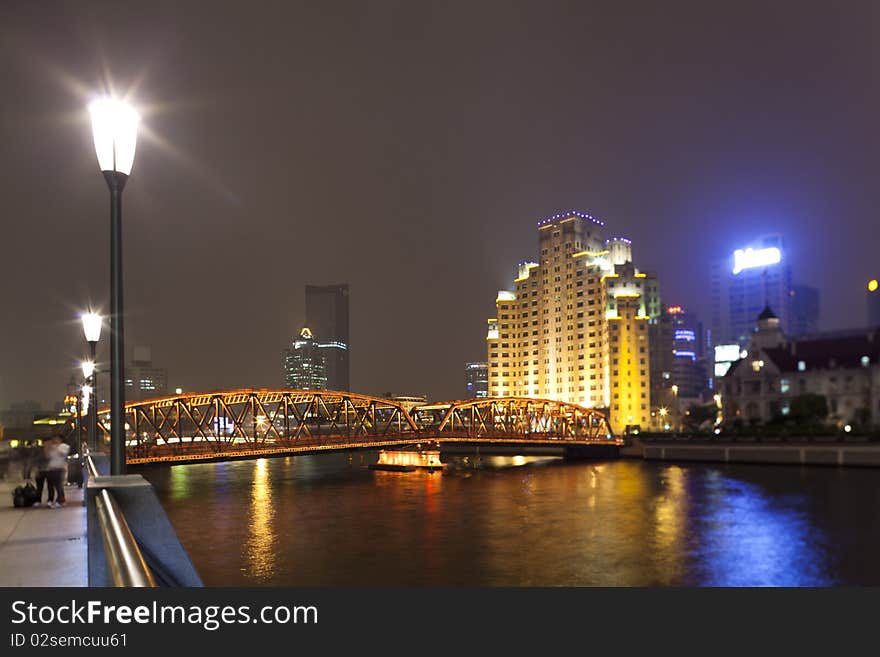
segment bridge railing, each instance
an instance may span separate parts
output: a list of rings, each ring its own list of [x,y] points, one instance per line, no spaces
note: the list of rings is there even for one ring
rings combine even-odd
[[[108,587],[202,586],[201,580],[162,507],[151,485],[140,474],[108,476],[104,475],[106,458],[100,455],[87,454],[85,458],[88,477],[86,485],[88,572],[89,587]]]
[[[123,513],[109,489],[103,488],[94,495],[95,513],[99,522],[107,568],[113,585],[117,587],[155,587],[156,583],[145,561]],[[85,459],[90,479],[100,476],[91,455],[87,455]]]

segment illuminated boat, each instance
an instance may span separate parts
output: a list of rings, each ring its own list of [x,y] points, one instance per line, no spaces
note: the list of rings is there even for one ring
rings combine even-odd
[[[430,471],[440,470],[444,467],[440,459],[440,450],[380,450],[377,463],[368,465],[370,469],[379,470],[410,472],[420,469],[426,469]]]

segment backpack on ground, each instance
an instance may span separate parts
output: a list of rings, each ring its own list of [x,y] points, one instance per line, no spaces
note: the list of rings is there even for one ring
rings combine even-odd
[[[28,482],[22,486],[17,486],[13,491],[13,504],[16,508],[33,506],[37,502],[38,498],[36,487],[32,483]]]

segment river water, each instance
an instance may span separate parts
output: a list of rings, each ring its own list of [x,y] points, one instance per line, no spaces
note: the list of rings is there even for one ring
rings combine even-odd
[[[450,458],[444,473],[370,471],[365,465],[376,460],[375,451],[352,454],[333,454],[139,469],[152,483],[206,585],[349,586],[556,586],[565,585],[660,586],[811,586],[880,584],[880,474],[878,470],[759,465],[666,464],[630,460],[583,462],[517,457]]]

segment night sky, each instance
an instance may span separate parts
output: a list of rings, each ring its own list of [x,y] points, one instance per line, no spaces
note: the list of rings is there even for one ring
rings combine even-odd
[[[144,116],[132,176],[123,195],[126,344],[151,345],[155,365],[168,367],[170,386],[194,390],[280,386],[280,351],[304,322],[304,285],[351,283],[351,388],[364,393],[423,393],[434,399],[462,397],[464,362],[485,359],[485,319],[493,314],[495,293],[511,285],[517,261],[537,256],[537,220],[563,209],[579,208],[605,220],[609,234],[631,237],[637,267],[658,272],[664,302],[695,308],[708,321],[708,264],[766,231],[783,233],[796,281],[820,287],[824,330],[865,325],[865,281],[880,274],[878,259],[878,67],[880,11],[869,2],[650,2],[492,3],[46,2],[5,0],[0,21],[0,218],[0,409],[17,400],[59,401],[74,365],[86,351],[77,315],[88,304],[109,308],[109,200],[96,160],[85,106],[109,84],[121,95],[129,92]],[[101,348],[105,370],[108,339],[105,328]]]

